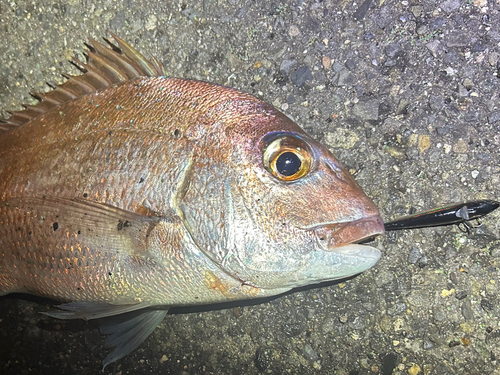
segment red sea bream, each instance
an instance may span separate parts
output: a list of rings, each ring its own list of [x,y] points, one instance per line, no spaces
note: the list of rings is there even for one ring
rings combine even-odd
[[[291,120],[269,104],[234,89],[194,80],[167,78],[163,66],[154,59],[149,61],[115,35],[116,46],[106,47],[92,40],[86,63],[77,62],[85,74],[67,77],[68,81],[47,94],[34,94],[41,100],[39,104],[14,113],[0,125],[0,293],[28,293],[62,301],[61,311],[48,313],[56,318],[98,318],[138,311],[128,322],[103,327],[103,332],[110,335],[106,344],[117,347],[104,361],[106,365],[124,356],[138,346],[162,320],[169,306],[184,306],[272,296],[300,286],[347,277],[365,271],[378,261],[380,253],[377,249],[355,243],[383,233],[384,229],[378,210],[350,175],[326,148],[313,139]]]

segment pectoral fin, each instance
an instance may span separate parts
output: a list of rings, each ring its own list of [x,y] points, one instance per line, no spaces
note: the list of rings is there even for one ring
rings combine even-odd
[[[40,235],[47,244],[73,243],[99,251],[125,254],[137,256],[148,256],[148,236],[157,224],[161,221],[171,222],[173,217],[143,215],[131,211],[123,210],[107,204],[85,200],[54,197],[10,198],[1,203],[13,210],[13,217],[23,216],[24,224],[20,227],[29,232],[29,237],[34,238]]]

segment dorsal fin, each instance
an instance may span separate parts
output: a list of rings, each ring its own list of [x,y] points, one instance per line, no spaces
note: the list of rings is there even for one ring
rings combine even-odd
[[[106,39],[110,47],[105,46],[91,39],[86,52],[86,64],[73,57],[73,63],[84,73],[80,76],[62,75],[69,80],[60,85],[48,85],[54,89],[46,93],[32,93],[31,95],[40,101],[37,105],[25,105],[25,110],[11,112],[11,117],[5,120],[0,120],[0,133],[28,122],[40,115],[55,107],[84,95],[94,93],[114,84],[142,76],[163,76],[167,74],[163,65],[154,58],[148,60],[140,53],[116,35],[110,32],[117,45]]]

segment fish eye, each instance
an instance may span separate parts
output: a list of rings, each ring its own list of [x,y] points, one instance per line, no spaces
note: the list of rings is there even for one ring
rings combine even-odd
[[[301,165],[302,164],[299,157],[295,154],[293,152],[287,151],[278,156],[276,160],[276,166],[277,170],[281,175],[289,177],[295,174],[300,171]]]
[[[312,156],[308,145],[301,139],[292,135],[283,135],[273,139],[265,146],[263,157],[263,163],[266,169],[277,178],[284,181],[294,181],[303,177],[310,171],[312,163]]]

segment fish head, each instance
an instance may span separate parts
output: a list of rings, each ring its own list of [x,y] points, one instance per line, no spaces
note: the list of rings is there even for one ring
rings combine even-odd
[[[258,175],[265,185],[271,186],[268,199],[272,199],[273,205],[283,216],[283,222],[295,228],[314,233],[322,248],[330,250],[367,239],[383,232],[383,224],[378,209],[368,197],[350,174],[324,146],[303,132],[292,131],[284,132],[268,132],[261,140],[259,149],[262,159],[261,164],[268,173],[261,171]]]
[[[248,284],[267,290],[290,288],[348,277],[362,272],[373,266],[380,259],[380,252],[374,248],[357,243],[385,232],[384,226],[378,210],[349,173],[325,147],[311,137],[290,119],[272,107],[261,102],[244,117],[239,116],[233,125],[225,128],[225,139],[217,146],[225,150],[222,160],[213,163],[210,175],[215,179],[222,174],[218,188],[211,190],[210,199],[205,199],[203,204],[210,207],[212,199],[216,201],[218,210],[207,208],[213,214],[220,217],[210,225],[210,235],[201,235],[204,248],[226,273],[230,274]],[[188,212],[187,221],[192,221]]]

